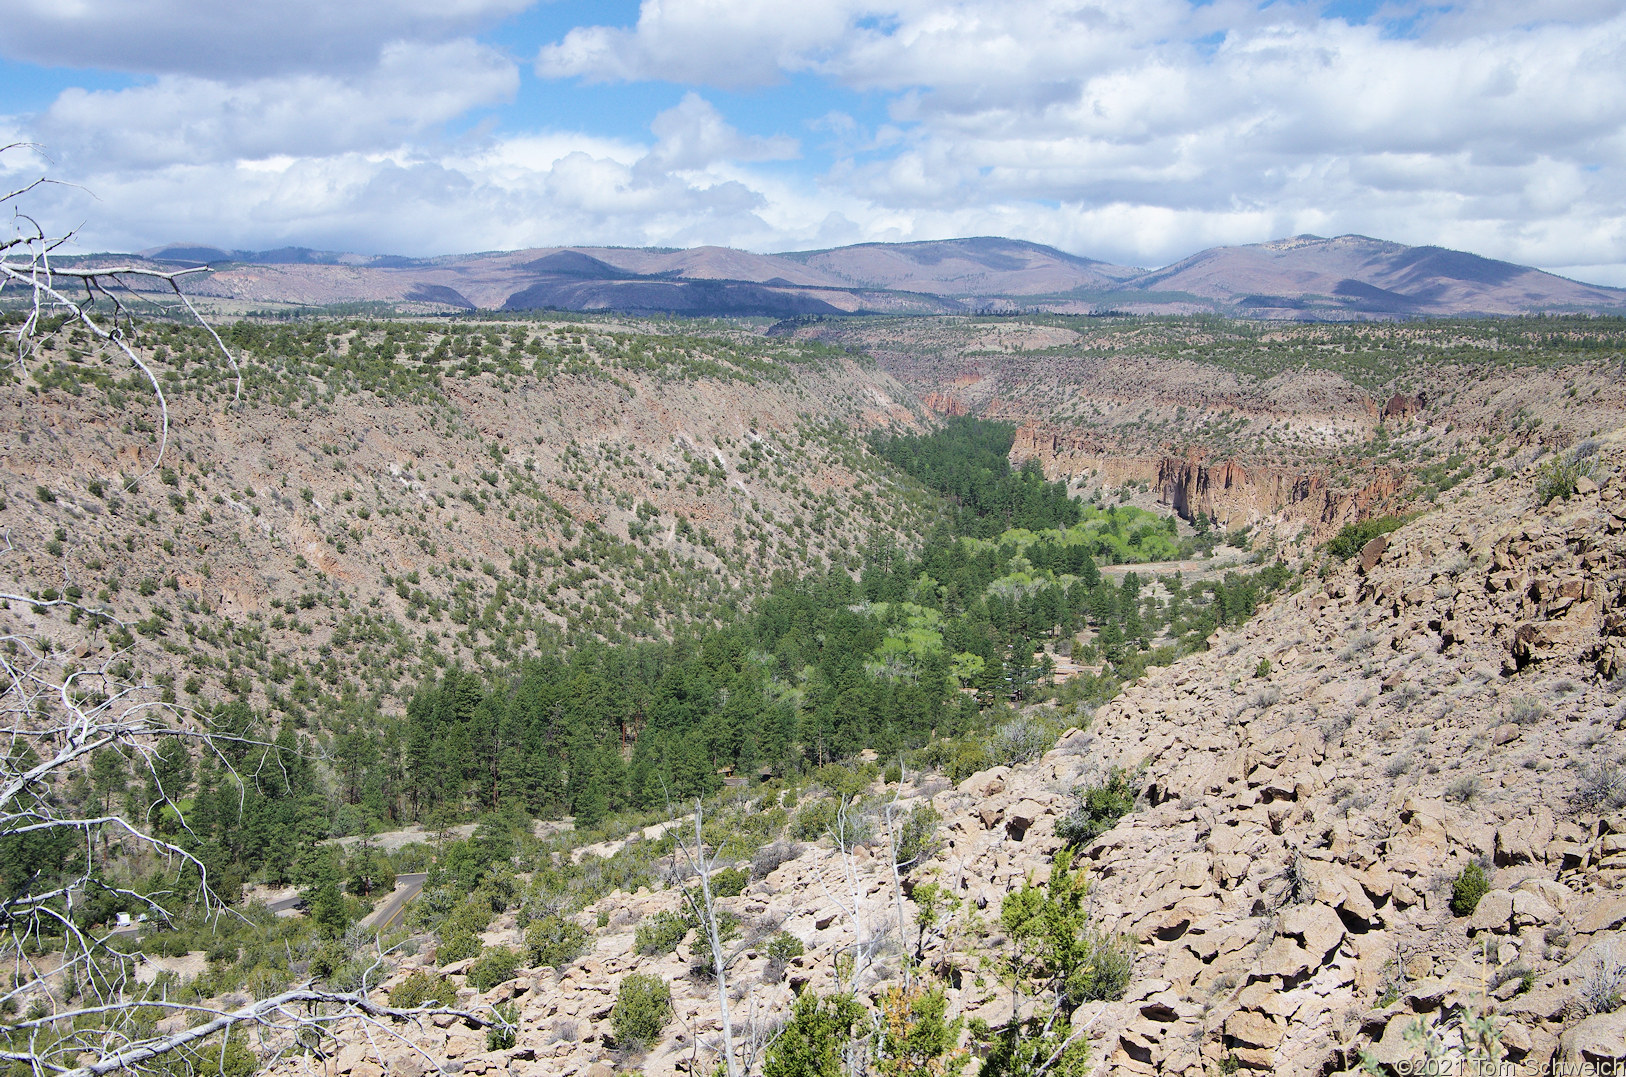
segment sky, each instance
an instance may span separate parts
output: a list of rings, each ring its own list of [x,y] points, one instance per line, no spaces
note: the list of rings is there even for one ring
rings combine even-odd
[[[764,252],[988,234],[1022,238],[1123,265],[1160,266],[1214,245],[1350,233],[1469,251],[1626,287],[1626,0],[1469,0],[1463,3],[1300,0],[594,0],[0,0],[0,146],[0,182],[9,190],[42,175],[58,182],[25,195],[23,208],[82,250],[136,251],[176,241],[251,250],[283,246],[420,256],[555,245],[724,245]]]

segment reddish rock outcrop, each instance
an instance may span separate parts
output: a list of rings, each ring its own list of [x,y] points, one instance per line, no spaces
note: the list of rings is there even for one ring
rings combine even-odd
[[[1167,452],[1165,448],[1134,447],[1120,440],[1042,423],[1030,423],[1018,428],[1010,455],[1015,464],[1032,458],[1039,461],[1049,479],[1063,481],[1087,475],[1108,486],[1142,482],[1151,483],[1157,479],[1159,462]]]
[[[1255,523],[1267,517],[1282,516],[1285,522],[1303,521],[1315,535],[1334,532],[1345,524],[1375,514],[1390,504],[1403,487],[1403,476],[1393,468],[1376,468],[1368,482],[1355,489],[1333,489],[1324,470],[1298,471],[1272,466],[1247,466],[1232,460],[1209,463],[1196,456],[1169,457],[1160,461],[1155,482],[1161,501],[1189,521],[1203,514],[1225,529]]]
[[[1387,401],[1381,413],[1383,421],[1387,422],[1407,419],[1421,411],[1427,405],[1427,393],[1422,391],[1415,397],[1396,392]]]
[[[1270,464],[1247,464],[1233,459],[1209,460],[1196,450],[1179,456],[1168,446],[1138,446],[1123,440],[1045,423],[1028,423],[1017,430],[1011,452],[1013,463],[1036,458],[1050,479],[1067,480],[1087,476],[1106,486],[1146,482],[1156,491],[1159,501],[1190,522],[1201,514],[1227,530],[1275,517],[1285,524],[1302,524],[1317,538],[1334,533],[1345,524],[1391,509],[1404,484],[1404,474],[1390,467],[1373,468],[1367,481],[1356,488],[1333,488],[1324,469],[1305,470]],[[938,393],[927,397],[928,406],[939,407],[932,400]]]

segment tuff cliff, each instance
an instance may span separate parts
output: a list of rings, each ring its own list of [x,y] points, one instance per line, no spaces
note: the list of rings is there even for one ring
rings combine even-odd
[[[1344,525],[1395,507],[1405,484],[1404,474],[1397,468],[1382,466],[1370,468],[1367,481],[1355,488],[1333,488],[1327,469],[1302,470],[1271,466],[1246,466],[1234,461],[1207,462],[1199,458],[1166,456],[1160,461],[1154,482],[1160,500],[1188,521],[1201,514],[1225,528],[1254,524],[1273,515],[1289,525],[1301,525],[1314,540],[1329,537]]]

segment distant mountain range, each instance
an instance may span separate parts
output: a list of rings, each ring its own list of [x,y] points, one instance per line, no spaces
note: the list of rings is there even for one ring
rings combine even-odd
[[[198,293],[266,303],[316,305],[378,301],[467,309],[556,309],[786,317],[867,313],[961,313],[1042,310],[1066,313],[1213,313],[1302,320],[1554,312],[1626,312],[1626,290],[1578,283],[1540,270],[1437,247],[1415,247],[1353,235],[1328,238],[1306,235],[1259,244],[1211,248],[1162,269],[1146,270],[1076,256],[1039,244],[996,237],[865,245],[764,255],[715,246],[690,249],[569,247],[413,259],[288,248],[255,252],[176,244],[140,253],[151,262],[209,264],[215,271],[192,286]]]

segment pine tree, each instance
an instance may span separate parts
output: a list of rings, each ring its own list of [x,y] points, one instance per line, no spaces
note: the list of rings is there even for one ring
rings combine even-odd
[[[341,937],[349,927],[350,921],[348,911],[339,886],[339,873],[331,855],[323,854],[316,866],[316,875],[313,886],[307,895],[308,912],[312,922],[325,938],[334,939]]]

